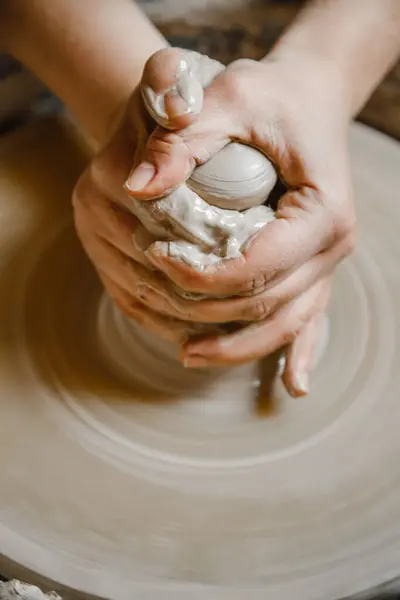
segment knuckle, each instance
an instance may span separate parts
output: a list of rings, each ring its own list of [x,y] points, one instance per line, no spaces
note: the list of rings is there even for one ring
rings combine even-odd
[[[285,346],[289,345],[296,339],[299,334],[301,330],[301,326],[294,326],[289,328],[288,328],[283,331],[280,338],[282,347]]]
[[[290,319],[285,323],[282,324],[281,336],[282,346],[290,345],[299,335],[309,320],[308,313],[303,314],[297,315],[297,318]]]
[[[252,59],[248,58],[241,58],[236,60],[231,64],[237,71],[243,70],[248,73],[249,68],[251,68],[258,67],[259,63],[256,61]]]
[[[251,320],[258,321],[262,321],[266,319],[270,315],[271,311],[270,305],[268,303],[266,299],[260,299],[255,301],[247,311],[247,317]]]
[[[237,105],[242,105],[248,96],[249,92],[248,84],[245,70],[239,65],[239,61],[237,61],[232,68],[225,71],[223,75],[224,93],[226,101]]]
[[[161,129],[156,129],[148,140],[147,147],[147,152],[151,155],[155,154],[169,157],[177,149],[175,148],[185,149],[185,145],[181,136],[174,132],[167,132]]]
[[[253,295],[259,294],[265,291],[269,280],[267,275],[265,272],[257,270],[253,270],[251,274],[249,279],[248,279],[243,287],[242,292]]]

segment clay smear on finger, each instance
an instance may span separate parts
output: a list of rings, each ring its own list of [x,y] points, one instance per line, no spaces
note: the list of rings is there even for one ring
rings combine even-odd
[[[232,142],[203,165],[196,168],[188,180],[163,198],[144,202],[132,198],[132,210],[149,233],[149,242],[157,243],[158,251],[183,261],[199,271],[222,260],[239,257],[251,237],[275,218],[274,211],[266,204],[269,196],[277,181],[277,174],[271,162],[260,152],[243,144]],[[157,124],[168,128],[168,117],[164,99],[173,92],[185,100],[189,111],[201,112],[203,100],[203,91],[224,68],[223,64],[197,53],[182,49],[174,84],[156,94],[148,85],[143,86],[142,92],[145,104]],[[187,295],[181,290],[182,295]]]

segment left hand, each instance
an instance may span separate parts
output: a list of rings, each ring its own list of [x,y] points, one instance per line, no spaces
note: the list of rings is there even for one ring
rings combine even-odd
[[[185,114],[185,122],[176,123],[175,132],[157,128],[149,140],[142,156],[142,163],[128,178],[126,188],[134,197],[144,200],[161,196],[187,178],[195,165],[203,164],[231,140],[238,140],[258,148],[273,162],[288,190],[278,203],[277,218],[254,237],[241,258],[223,261],[200,272],[171,256],[164,256],[155,243],[146,254],[153,264],[184,290],[210,296],[229,295],[230,299],[194,301],[178,300],[174,306],[149,293],[144,299],[158,312],[182,319],[213,322],[249,321],[249,325],[240,332],[188,341],[182,349],[182,359],[187,366],[231,365],[262,357],[287,346],[284,381],[294,396],[307,393],[307,377],[311,366],[318,325],[329,301],[331,274],[334,268],[353,248],[355,221],[347,151],[348,97],[342,81],[334,66],[321,59],[297,58],[259,62],[247,60],[233,63],[205,90],[203,110],[199,116]]]

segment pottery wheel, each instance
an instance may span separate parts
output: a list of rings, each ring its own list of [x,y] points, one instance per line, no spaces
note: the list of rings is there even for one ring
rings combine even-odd
[[[307,399],[292,400],[276,385],[273,411],[261,418],[249,403],[239,401],[244,391],[234,386],[228,404],[213,403],[213,385],[186,391],[185,397],[152,397],[115,367],[119,360],[111,360],[109,340],[124,356],[129,326],[102,295],[100,286],[74,234],[69,201],[71,189],[86,160],[72,134],[60,123],[48,122],[1,141],[0,154],[0,358],[0,548],[8,576],[18,566],[49,580],[56,589],[66,589],[110,599],[214,599],[325,600],[347,596],[400,576],[400,367],[400,284],[398,280],[400,204],[400,149],[394,142],[359,125],[351,128],[350,142],[359,222],[358,251],[337,270],[329,315],[328,340],[312,378],[312,391]]]

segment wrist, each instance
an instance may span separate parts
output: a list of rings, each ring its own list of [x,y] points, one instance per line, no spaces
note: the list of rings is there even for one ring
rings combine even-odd
[[[346,0],[309,0],[279,41],[271,54],[278,56],[297,55],[305,60],[317,60],[325,61],[326,67],[332,75],[332,79],[345,90],[348,98],[348,113],[350,118],[357,114],[384,75],[395,62],[400,50],[400,0],[363,0],[358,2]]]
[[[85,0],[53,0],[49,2],[28,2],[24,0],[0,0],[0,36],[4,29],[5,50],[26,66],[39,79],[61,99],[87,135],[101,145],[107,141],[119,108],[126,102],[140,79],[146,61],[153,53],[168,44],[132,0]]]
[[[312,50],[312,49],[299,47],[282,39],[275,46],[262,60],[263,63],[276,63],[282,71],[290,73],[297,78],[302,87],[306,87],[312,94],[317,96],[321,93],[326,97],[330,95],[333,106],[338,106],[342,112],[345,119],[350,120],[353,115],[353,91],[351,78],[346,70],[339,61],[334,58]]]

